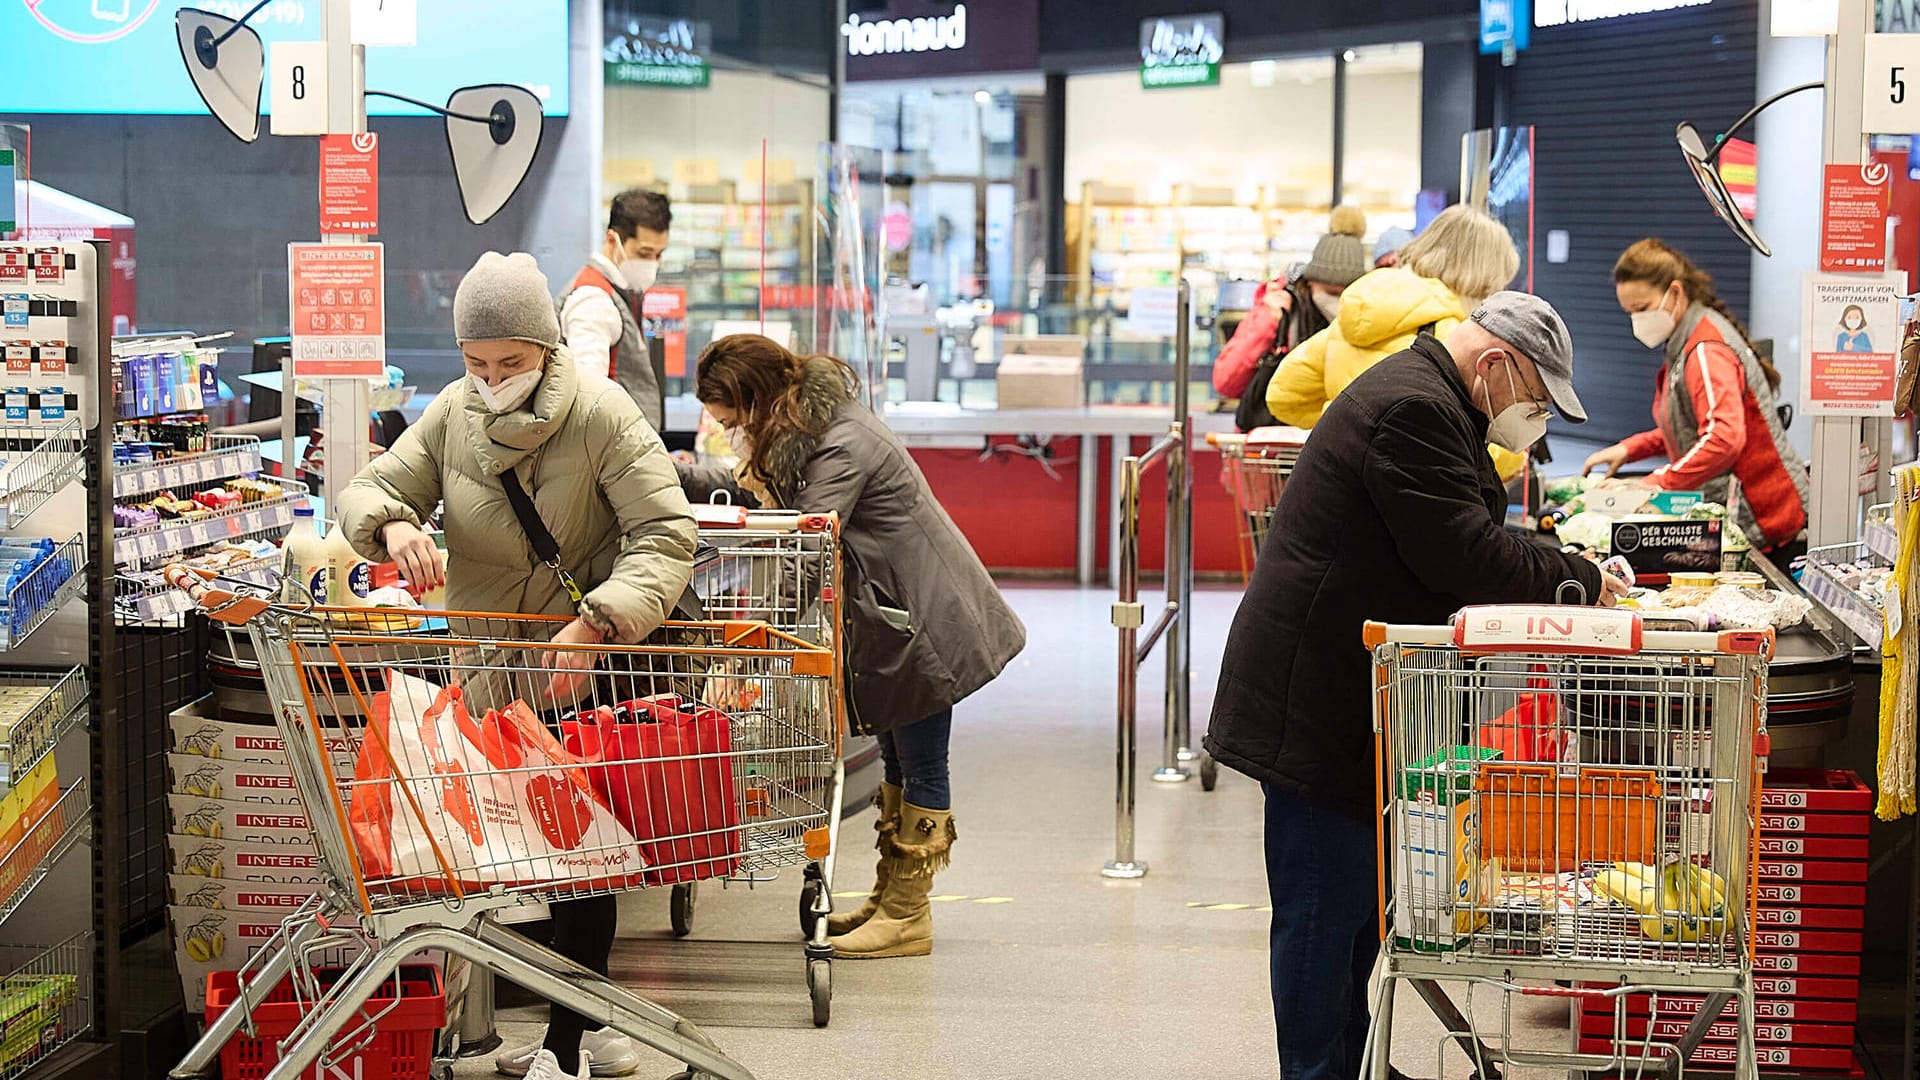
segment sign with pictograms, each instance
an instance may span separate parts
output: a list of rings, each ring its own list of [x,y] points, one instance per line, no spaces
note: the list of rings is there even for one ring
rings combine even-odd
[[[378,193],[378,137],[376,133],[327,134],[320,137],[319,178],[319,230],[322,235],[370,235],[379,232]]]
[[[289,245],[291,359],[296,377],[376,377],[385,373],[384,332],[383,245],[373,242],[336,244],[296,243]]]

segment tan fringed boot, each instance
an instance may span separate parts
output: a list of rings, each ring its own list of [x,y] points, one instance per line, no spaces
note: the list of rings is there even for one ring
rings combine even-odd
[[[883,781],[876,796],[879,817],[875,824],[877,834],[876,849],[879,853],[876,870],[876,881],[870,894],[856,910],[831,915],[827,923],[830,937],[840,937],[867,923],[878,910],[881,898],[891,875],[893,859],[892,850],[894,838],[899,828],[903,792],[901,787]]]
[[[957,838],[950,811],[931,810],[902,803],[900,827],[891,844],[893,862],[886,886],[881,892],[877,913],[860,927],[845,935],[830,939],[837,958],[870,959],[929,955],[932,949],[932,922],[929,898],[935,874],[949,864],[952,845]]]

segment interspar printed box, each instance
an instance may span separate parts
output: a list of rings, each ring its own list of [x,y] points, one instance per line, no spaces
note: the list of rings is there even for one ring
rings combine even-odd
[[[169,905],[168,918],[176,945],[176,959],[188,1012],[204,1013],[206,977],[211,971],[240,969],[249,957],[275,936],[288,912],[283,910],[232,910]],[[313,953],[310,961],[316,966],[337,966],[352,960],[358,948],[342,947]]]
[[[181,874],[169,875],[169,892],[173,905],[179,907],[199,907],[225,910],[278,912],[283,915],[289,914],[306,904],[315,894],[317,885],[313,883],[293,883],[250,881]]]
[[[309,820],[303,807],[296,805],[244,802],[175,794],[168,797],[172,832],[185,837],[230,840],[262,845],[296,845],[311,849],[313,843]]]
[[[1852,1024],[1811,1024],[1756,1018],[1755,1043],[1771,1046],[1824,1046],[1851,1047],[1855,1030]],[[1651,1030],[1653,1040],[1674,1041],[1683,1038],[1691,1024],[1691,1019],[1682,1017],[1652,1019],[1629,1015],[1625,1020],[1625,1037],[1630,1040],[1645,1039]],[[1589,1015],[1582,1017],[1581,1032],[1583,1036],[1610,1038],[1614,1035],[1614,1017]],[[1705,1038],[1718,1042],[1734,1042],[1738,1036],[1738,1023],[1734,1020],[1720,1020],[1709,1025]]]
[[[1850,1072],[1857,1066],[1850,1047],[1801,1046],[1766,1046],[1756,1047],[1756,1063],[1763,1068],[1817,1071]],[[1731,1044],[1708,1042],[1700,1045],[1690,1059],[1690,1065],[1717,1070],[1731,1070],[1737,1062],[1737,1047]],[[1610,1054],[1615,1051],[1608,1038],[1583,1035],[1578,1044],[1581,1053]],[[1639,1056],[1640,1046],[1621,1047],[1622,1055],[1633,1061]]]
[[[169,834],[167,838],[171,873],[231,880],[300,883],[317,883],[323,879],[318,856],[310,841],[304,844],[266,844]]]
[[[1756,994],[1755,1005],[1756,1020],[1795,1021],[1804,1023],[1851,1025],[1857,1020],[1858,1003],[1854,1000],[1824,1001]],[[1653,999],[1648,994],[1635,994],[1624,997],[1627,1015],[1646,1017],[1657,1011],[1660,1018],[1692,1018],[1705,1007],[1705,996],[1664,994],[1659,996],[1656,1011]],[[1583,1007],[1583,1017],[1602,1017],[1610,1022],[1614,1015],[1613,1003],[1589,1000]],[[1738,1001],[1730,1001],[1720,1015],[1726,1019],[1737,1019]]]
[[[300,802],[300,795],[286,764],[239,761],[170,753],[166,756],[171,782],[171,791],[176,794],[246,802],[293,804]]]
[[[169,714],[169,749],[174,753],[242,761],[285,764],[286,749],[277,727],[269,723],[245,723],[219,719],[213,699],[209,695]],[[350,765],[354,752],[344,735],[330,734],[325,738],[329,754],[337,760],[345,759]]]

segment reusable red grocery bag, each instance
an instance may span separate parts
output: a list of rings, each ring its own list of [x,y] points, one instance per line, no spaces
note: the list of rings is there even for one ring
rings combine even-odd
[[[612,808],[614,816],[640,842],[648,884],[663,885],[731,875],[738,867],[741,847],[729,718],[719,710],[686,702],[672,694],[622,704],[629,720],[623,723],[610,708],[603,707],[561,724],[566,749],[584,763],[588,780]]]

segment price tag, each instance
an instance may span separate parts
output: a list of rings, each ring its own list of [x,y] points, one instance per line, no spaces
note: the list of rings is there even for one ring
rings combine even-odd
[[[241,517],[236,516],[224,519],[227,526],[227,534],[228,538],[237,537],[243,533],[251,530],[243,527],[242,521]]]
[[[1862,128],[1866,134],[1909,134],[1920,129],[1920,40],[1909,33],[1868,34],[1865,39],[1862,109]]]
[[[271,44],[269,70],[270,87],[271,134],[280,136],[319,135],[328,132],[328,49],[325,42],[282,42]]]
[[[161,470],[161,483],[168,488],[177,488],[183,486],[184,478],[181,465],[176,464],[163,466]]]
[[[159,536],[152,532],[141,535],[136,542],[136,550],[140,558],[149,559],[157,557],[160,552]]]

